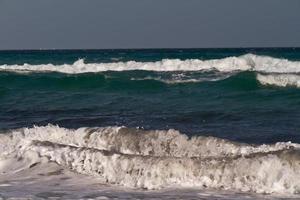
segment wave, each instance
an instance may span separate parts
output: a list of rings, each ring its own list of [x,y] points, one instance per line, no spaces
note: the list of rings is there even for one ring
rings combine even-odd
[[[138,62],[134,61],[105,63],[84,63],[84,59],[80,59],[72,64],[55,65],[51,64],[33,65],[28,64],[18,65],[1,65],[0,70],[4,71],[27,72],[57,72],[69,74],[90,73],[109,71],[128,71],[135,70],[158,71],[201,71],[205,70],[207,71],[214,70],[222,72],[243,71],[253,71],[271,73],[300,73],[300,61],[292,61],[285,59],[276,58],[265,56],[260,56],[252,54],[248,54],[237,57],[229,57],[221,59],[204,60],[194,59],[181,60],[177,59],[164,59],[160,61],[152,62]]]
[[[260,56],[252,54],[248,54],[237,57],[229,57],[221,59],[204,60],[194,59],[183,60],[175,59],[164,59],[160,61],[152,62],[138,62],[134,61],[122,62],[100,63],[84,63],[83,58],[71,64],[56,65],[50,64],[32,65],[28,64],[18,65],[0,65],[0,71],[6,71],[27,74],[33,72],[43,73],[45,72],[49,73],[54,72],[69,74],[95,73],[100,72],[115,71],[115,72],[143,70],[144,71],[151,71],[159,74],[137,76],[129,77],[129,80],[135,81],[148,80],[152,80],[162,82],[168,84],[177,84],[194,83],[210,81],[219,81],[227,78],[236,75],[236,72],[247,71],[251,71],[257,73],[257,77],[258,82],[264,85],[272,85],[282,87],[300,87],[300,61],[292,61],[285,59],[275,58],[267,56]],[[214,75],[205,76],[210,72],[214,73]],[[168,72],[172,72],[172,74],[167,74]],[[105,75],[105,77],[110,77],[109,75]]]
[[[274,193],[291,194],[300,192],[300,145],[288,142],[278,143],[271,145],[252,145],[232,142],[224,139],[209,137],[195,137],[189,138],[185,135],[175,130],[158,130],[150,131],[121,127],[114,127],[67,129],[51,125],[39,127],[27,128],[9,131],[0,135],[0,174],[8,174],[34,167],[40,163],[54,162],[63,167],[78,173],[101,178],[105,183],[116,184],[136,188],[157,189],[168,187],[190,187],[248,191],[260,193]]]

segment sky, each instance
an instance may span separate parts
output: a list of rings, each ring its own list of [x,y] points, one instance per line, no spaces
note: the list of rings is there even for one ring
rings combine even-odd
[[[124,48],[201,48],[236,47],[300,47],[300,0],[0,0],[0,49],[101,49]]]

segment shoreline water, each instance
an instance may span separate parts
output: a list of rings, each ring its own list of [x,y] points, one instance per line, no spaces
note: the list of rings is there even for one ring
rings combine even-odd
[[[189,138],[175,130],[163,131],[156,130],[148,131],[123,127],[81,128],[76,130],[66,129],[55,126],[50,126],[19,129],[6,134],[0,134],[1,149],[2,154],[0,164],[1,179],[6,180],[2,184],[3,188],[8,188],[16,189],[17,185],[29,184],[34,187],[39,186],[39,182],[45,179],[55,186],[59,180],[67,180],[73,178],[73,186],[82,187],[81,183],[78,185],[74,185],[82,176],[89,181],[85,183],[97,185],[110,184],[113,190],[114,186],[123,186],[130,188],[153,190],[160,191],[167,188],[197,188],[201,190],[208,189],[231,191],[229,194],[234,196],[239,191],[289,196],[299,193],[298,182],[300,176],[298,163],[300,159],[299,154],[300,145],[291,143],[277,143],[273,145],[252,145],[237,143],[222,139],[209,137],[197,137]]]

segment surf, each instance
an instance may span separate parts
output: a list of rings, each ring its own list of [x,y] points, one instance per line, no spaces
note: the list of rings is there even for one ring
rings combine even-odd
[[[49,125],[45,126],[12,130],[0,135],[0,148],[1,152],[0,170],[1,174],[11,174],[30,169],[38,165],[49,163],[55,163],[64,168],[87,176],[99,178],[105,183],[124,186],[131,188],[141,188],[153,190],[174,187],[188,187],[202,189],[210,188],[215,189],[262,193],[295,194],[299,193],[300,167],[299,144],[288,142],[280,142],[268,145],[255,145],[233,142],[220,138],[196,136],[190,138],[176,130],[156,130],[148,131],[140,129],[121,127],[102,127],[71,129],[62,128],[57,126]],[[9,163],[15,163],[13,169]]]
[[[140,62],[134,61],[103,63],[85,63],[83,58],[78,60],[72,64],[55,65],[50,63],[46,64],[33,65],[29,64],[17,65],[1,65],[0,70],[5,71],[28,72],[57,72],[69,74],[89,73],[94,73],[108,71],[129,71],[134,70],[157,71],[190,71],[213,70],[224,72],[239,71],[252,71],[272,73],[300,73],[300,61],[291,61],[287,59],[276,58],[267,56],[261,56],[253,54],[246,54],[241,56],[233,56],[220,59],[201,60],[199,59],[188,59],[184,60],[176,59],[164,59],[160,61],[150,62]]]
[[[82,58],[71,64],[55,65],[51,63],[34,65],[30,64],[16,65],[0,65],[0,71],[5,72],[21,73],[25,75],[29,73],[59,73],[73,75],[77,75],[89,73],[104,73],[123,72],[127,73],[131,71],[145,71],[150,73],[153,75],[143,76],[134,76],[130,77],[130,80],[135,81],[143,81],[152,80],[162,82],[168,84],[177,84],[196,83],[210,81],[217,81],[225,79],[235,75],[239,72],[251,71],[257,73],[257,81],[263,85],[272,85],[280,87],[299,87],[300,62],[300,61],[293,61],[286,59],[277,58],[252,54],[247,54],[239,56],[234,56],[218,59],[209,59],[205,60],[195,59],[188,59],[184,60],[176,59],[164,59],[160,61],[148,62],[129,61],[125,62],[95,63],[86,63]],[[211,72],[216,74],[215,75],[206,77],[204,76]],[[105,80],[109,78],[109,76],[104,76]],[[205,74],[199,77],[198,74]],[[170,75],[165,75],[169,73]]]

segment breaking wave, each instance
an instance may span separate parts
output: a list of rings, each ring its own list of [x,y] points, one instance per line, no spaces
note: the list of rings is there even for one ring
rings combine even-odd
[[[281,87],[291,86],[296,87],[300,87],[300,61],[292,61],[285,59],[275,58],[267,56],[260,56],[252,54],[247,54],[237,57],[229,57],[221,59],[204,60],[194,59],[181,60],[179,59],[164,59],[160,61],[152,62],[138,62],[134,61],[122,62],[100,63],[85,63],[83,59],[78,60],[72,64],[55,65],[51,64],[32,65],[28,64],[18,65],[0,65],[0,71],[8,71],[20,73],[37,72],[55,72],[67,74],[72,74],[93,73],[111,71],[128,71],[139,70],[159,72],[171,72],[176,73],[174,77],[169,78],[148,76],[139,78],[134,77],[130,80],[155,80],[169,84],[186,83],[209,81],[219,81],[234,75],[240,71],[250,71],[257,72],[257,80],[264,85],[273,85]],[[191,73],[210,72],[223,73],[220,77],[199,77],[191,75]],[[178,78],[178,72],[181,72],[184,76]],[[190,74],[187,76],[184,74]]]
[[[291,194],[300,192],[300,145],[288,142],[277,143],[272,145],[252,145],[232,142],[224,139],[209,137],[194,137],[190,138],[173,129],[148,131],[123,127],[114,127],[92,128],[67,129],[52,125],[48,126],[18,129],[0,135],[0,174],[8,174],[34,167],[40,163],[54,162],[63,167],[78,173],[102,178],[103,182],[136,188],[157,189],[168,187],[190,187],[248,191],[260,193],[272,193]]]
[[[286,59],[282,59],[265,56],[260,56],[252,54],[247,54],[237,57],[229,57],[221,59],[204,60],[194,59],[183,60],[177,59],[164,59],[160,61],[152,62],[138,62],[134,61],[105,63],[84,63],[83,58],[71,64],[55,65],[51,64],[33,65],[28,64],[18,65],[1,65],[0,70],[4,71],[35,72],[57,72],[70,74],[74,74],[94,72],[115,71],[128,71],[135,70],[158,71],[190,71],[213,70],[224,72],[241,71],[253,71],[271,73],[300,73],[300,61],[290,61]]]
[[[281,87],[300,87],[300,74],[257,74],[257,79],[261,84],[266,85],[273,85]]]

